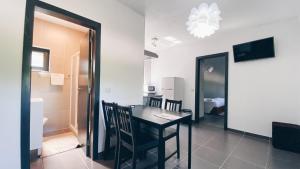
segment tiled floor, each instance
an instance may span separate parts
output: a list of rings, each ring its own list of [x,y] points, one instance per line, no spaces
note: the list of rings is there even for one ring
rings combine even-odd
[[[202,123],[206,124],[207,125],[215,127],[224,128],[224,116],[217,115],[211,114],[205,114],[204,119],[203,118]]]
[[[269,140],[254,137],[239,133],[236,133],[228,131],[223,131],[222,129],[201,123],[203,124],[193,126],[192,165],[192,169],[300,169],[300,154],[297,154],[275,149],[271,146]],[[44,164],[44,169],[99,169],[112,168],[112,161],[107,162],[103,161],[93,162],[90,160],[85,158],[80,149],[76,149],[68,152],[45,158],[41,161],[38,161],[32,164],[37,168],[32,167],[31,169],[42,169],[41,167],[42,161]],[[166,168],[171,169],[180,169],[187,168],[187,128],[182,126],[181,133],[181,142],[182,158],[178,161],[175,156],[166,162]],[[153,150],[147,155],[147,159],[139,162],[137,168],[141,168],[147,164],[156,160],[157,150]],[[174,150],[176,144],[175,140],[171,140],[167,144],[166,152],[170,152]],[[130,169],[130,161],[124,164],[123,168]]]
[[[76,148],[79,144],[79,142],[76,136],[71,132],[66,132],[68,133],[64,133],[52,136],[46,137],[44,137],[43,141],[42,156],[45,157],[57,154],[58,153],[59,153],[71,150]]]

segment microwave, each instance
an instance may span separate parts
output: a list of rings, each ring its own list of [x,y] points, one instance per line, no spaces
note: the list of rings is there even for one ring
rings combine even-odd
[[[148,86],[148,91],[151,92],[155,91],[155,86]]]

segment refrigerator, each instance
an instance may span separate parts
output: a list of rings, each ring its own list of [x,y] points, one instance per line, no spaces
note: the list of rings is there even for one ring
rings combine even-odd
[[[165,99],[178,100],[182,100],[183,102],[184,94],[184,79],[179,77],[166,77],[162,79],[161,88],[162,93],[164,101]]]

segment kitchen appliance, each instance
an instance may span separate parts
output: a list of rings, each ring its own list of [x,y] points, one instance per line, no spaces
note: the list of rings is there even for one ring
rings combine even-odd
[[[162,83],[161,90],[164,100],[166,99],[177,100],[182,100],[183,102],[184,94],[184,79],[179,77],[166,77],[162,79]]]

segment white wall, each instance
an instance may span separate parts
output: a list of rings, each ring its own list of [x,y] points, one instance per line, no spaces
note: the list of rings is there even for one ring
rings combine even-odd
[[[20,169],[20,114],[21,74],[22,52],[25,6],[25,0],[16,0],[14,1],[4,1],[0,8],[0,24],[1,22],[0,31],[0,115],[1,113],[0,124],[1,141],[0,146],[0,169],[5,168]]]
[[[159,52],[160,58],[152,61],[152,80],[156,85],[160,85],[161,77],[176,76],[185,78],[186,87],[185,94],[184,107],[194,109],[194,101],[195,95],[194,91],[195,85],[195,57],[200,56],[229,51],[229,102],[228,113],[229,111],[228,124],[229,128],[236,129],[266,136],[271,136],[271,121],[280,121],[300,124],[300,92],[299,88],[300,84],[300,76],[298,75],[300,71],[300,53],[299,49],[300,41],[300,26],[299,19],[292,18],[285,21],[280,21],[270,24],[236,30],[229,32],[218,33],[204,40],[182,46],[178,46],[170,49]],[[237,63],[234,63],[233,56],[232,45],[263,38],[273,36],[275,37],[276,58],[267,59]]]
[[[122,104],[142,104],[144,43],[144,18],[114,0],[79,0],[47,0],[47,2],[99,22],[102,24],[102,39],[101,54],[102,58],[101,63],[101,98],[118,102]],[[20,169],[20,112],[21,90],[21,70],[23,43],[25,8],[25,0],[4,1],[0,8],[0,19],[1,23],[0,30],[0,94],[1,113],[0,124],[1,141],[0,148],[0,168]],[[104,136],[102,117],[100,120],[100,137]],[[100,138],[100,148],[104,143]]]
[[[151,60],[153,59],[146,59],[148,60],[144,60],[144,85],[151,85],[151,62],[152,64]]]

